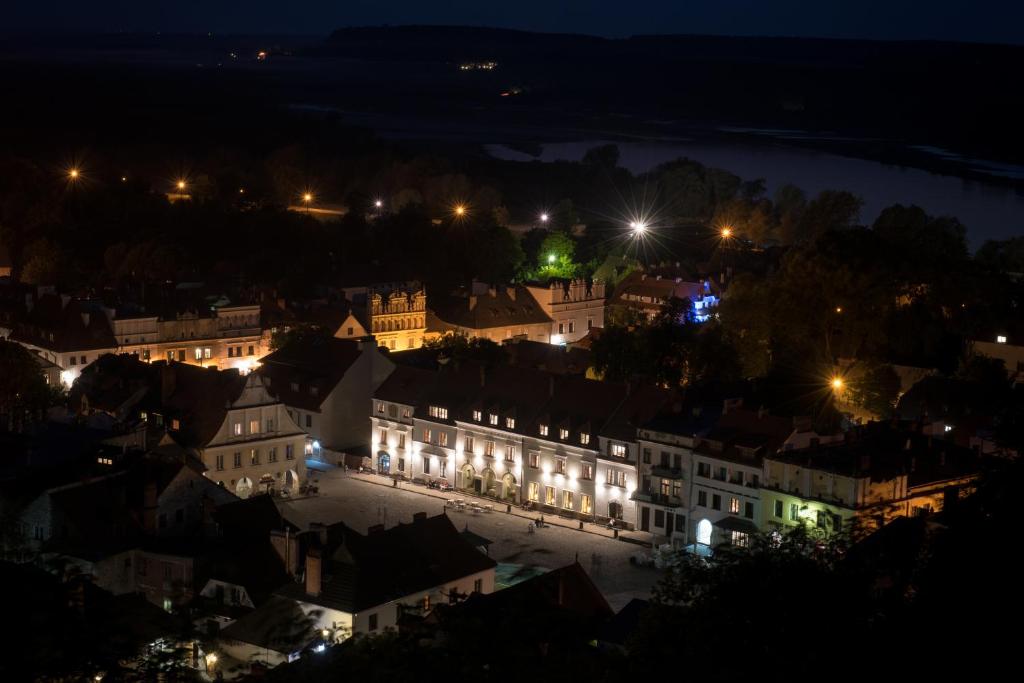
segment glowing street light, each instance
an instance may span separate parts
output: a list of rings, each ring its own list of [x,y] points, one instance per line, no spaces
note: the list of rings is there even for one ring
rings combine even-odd
[[[313,196],[311,193],[307,192],[302,195],[302,199],[305,203],[309,203],[313,200]]]
[[[454,206],[453,211],[454,215],[458,218],[464,217],[467,213],[467,207],[463,204],[458,204]]]
[[[732,227],[726,226],[721,229],[720,234],[723,239],[729,239],[732,235]]]
[[[543,223],[547,223],[549,220],[549,215],[546,213],[541,213],[539,217],[540,222]]]
[[[633,221],[630,223],[630,227],[634,234],[638,236],[646,232],[648,226],[645,222],[641,221]]]
[[[837,376],[832,378],[831,382],[831,386],[833,390],[838,391],[842,390],[844,386],[844,380],[840,377]]]
[[[835,309],[835,311],[837,314],[841,314],[843,309],[839,306],[838,305]]]
[[[79,179],[80,173],[79,169],[73,167],[73,168],[69,169],[68,174],[69,179],[73,181]]]
[[[550,253],[552,254],[549,254],[547,259],[549,264],[553,264],[554,263],[556,259],[556,255],[554,253]]]
[[[375,199],[374,204],[375,208],[380,209],[383,207],[383,201],[380,199]]]
[[[180,191],[184,191],[186,189],[187,185],[184,179],[179,179],[176,184],[176,188]]]

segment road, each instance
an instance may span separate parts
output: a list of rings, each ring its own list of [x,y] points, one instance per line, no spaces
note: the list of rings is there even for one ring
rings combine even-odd
[[[444,509],[444,500],[424,494],[422,488],[407,483],[397,489],[334,469],[318,474],[320,496],[282,502],[282,510],[289,519],[302,526],[315,522],[329,524],[341,521],[362,533],[371,525],[383,523],[389,528],[399,523],[410,523],[414,513],[422,511],[432,516],[446,511],[457,528],[470,530],[491,540],[490,555],[498,562],[552,569],[568,564],[577,559],[589,573],[613,608],[618,610],[633,598],[647,598],[660,575],[657,570],[633,566],[629,562],[630,556],[648,549],[613,538],[554,525],[529,533],[527,519],[501,512],[475,514]]]

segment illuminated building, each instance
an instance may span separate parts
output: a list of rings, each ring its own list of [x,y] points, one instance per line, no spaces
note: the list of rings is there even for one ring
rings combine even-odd
[[[473,282],[471,288],[445,296],[432,297],[429,308],[428,323],[429,333],[434,336],[452,333],[499,342],[511,339],[525,339],[551,343],[552,331],[558,327],[526,287],[519,285],[504,287],[493,286],[480,282]]]
[[[825,536],[841,533],[857,538],[871,532],[898,517],[913,517],[939,512],[971,492],[979,472],[977,457],[972,451],[945,440],[894,429],[882,424],[873,424],[840,443],[819,445],[801,452],[783,451],[765,456],[762,501],[765,527],[781,529],[803,524]]]
[[[609,302],[609,307],[618,308],[627,308],[638,312],[650,319],[655,318],[672,298],[688,299],[692,306],[693,319],[700,323],[706,321],[718,303],[717,293],[710,280],[689,281],[677,276],[637,272],[629,275],[618,285]]]
[[[441,480],[458,489],[510,503],[532,502],[538,510],[597,522],[615,521],[628,529],[635,525],[635,507],[629,496],[636,488],[636,422],[649,419],[668,398],[668,392],[653,388],[636,389],[528,368],[465,362],[436,372],[400,367],[375,392],[371,416],[371,449],[376,472],[422,481]]]
[[[552,280],[546,285],[539,283],[526,283],[525,288],[551,320],[550,341],[556,344],[572,343],[586,336],[590,329],[604,327],[605,307],[605,286],[603,282],[597,281],[590,282],[580,279],[575,280]]]

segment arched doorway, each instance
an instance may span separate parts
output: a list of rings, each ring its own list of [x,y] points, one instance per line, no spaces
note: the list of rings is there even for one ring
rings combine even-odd
[[[490,467],[483,469],[482,476],[481,492],[485,495],[496,495],[495,486],[496,477],[494,472]]]
[[[477,479],[475,477],[475,471],[472,465],[467,463],[462,467],[461,474],[462,479],[461,484],[462,488],[467,491],[476,489],[478,491],[479,484]]]
[[[508,500],[514,500],[517,492],[517,481],[513,474],[509,472],[502,477],[503,488],[502,497]]]
[[[236,483],[235,492],[240,498],[247,498],[251,495],[253,487],[252,481],[247,477],[243,477]]]
[[[712,530],[712,524],[708,519],[703,519],[697,524],[696,537],[697,544],[709,545],[711,544]]]
[[[259,483],[260,487],[267,493],[271,493],[275,486],[275,479],[272,474],[266,473],[261,476]]]
[[[378,472],[381,474],[386,474],[390,473],[390,455],[384,451],[380,451],[378,454]]]
[[[298,491],[300,485],[299,476],[295,470],[290,469],[286,472],[284,488],[289,491],[290,495]]]

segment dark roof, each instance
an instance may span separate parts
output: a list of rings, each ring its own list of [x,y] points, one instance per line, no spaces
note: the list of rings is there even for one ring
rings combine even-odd
[[[452,295],[431,297],[428,303],[429,310],[442,322],[465,329],[480,330],[494,328],[505,328],[536,324],[549,324],[553,321],[536,302],[527,289],[521,286],[514,286],[512,290],[514,295],[510,296],[508,288],[496,288],[487,293],[476,295]]]
[[[740,407],[728,409],[701,439],[697,449],[699,453],[713,457],[754,465],[759,465],[764,455],[774,453],[780,449],[788,437],[797,429],[794,418],[770,415],[766,410],[752,410]]]
[[[600,640],[619,645],[625,645],[629,639],[637,629],[644,614],[650,608],[650,601],[634,598],[627,603],[618,613],[607,622],[602,630]]]
[[[489,546],[494,542],[487,538],[479,535],[469,530],[467,523],[464,529],[460,534],[463,539],[472,546],[477,548]]]
[[[754,534],[758,533],[758,529],[755,523],[751,520],[745,518],[733,516],[729,516],[714,522],[714,526],[727,531],[735,531],[750,534]]]
[[[464,603],[455,608],[471,612],[488,612],[497,616],[514,604],[517,611],[533,612],[539,616],[551,610],[570,612],[582,617],[602,620],[612,616],[613,611],[600,591],[580,564],[576,562],[523,581],[503,590],[484,595],[474,594]]]
[[[351,613],[378,606],[423,590],[439,586],[495,567],[496,563],[465,541],[447,516],[443,514],[363,536],[341,524],[328,528],[328,539],[321,549],[323,578],[320,596],[306,594],[305,585],[289,584],[278,590],[279,595]]]
[[[418,403],[421,395],[430,385],[434,381],[436,373],[432,371],[403,365],[397,365],[392,373],[375,391],[374,397],[378,399],[408,405],[414,405]]]
[[[314,623],[293,600],[278,596],[271,596],[263,605],[229,625],[219,633],[222,638],[244,642],[284,654],[289,654],[302,650],[319,636]]]
[[[287,520],[281,512],[275,499],[268,495],[255,495],[248,498],[218,506],[214,514],[214,518],[220,528],[222,536],[233,541],[243,539],[256,539],[260,540],[268,538],[271,531],[280,530],[298,531],[299,527]]]
[[[819,446],[811,449],[776,452],[769,459],[852,477],[867,477],[874,481],[883,481],[903,473],[908,473],[908,485],[912,487],[974,475],[980,471],[978,456],[971,450],[940,438],[929,437],[913,432],[891,428],[888,424],[874,423],[858,432],[850,433],[847,441]]]
[[[44,294],[34,303],[25,320],[11,335],[12,339],[59,352],[117,348],[117,343],[105,312],[99,302],[64,297],[54,294]]]
[[[322,403],[334,389],[361,354],[359,342],[311,335],[294,340],[261,360],[260,374],[268,380],[268,390],[287,405],[309,410],[319,410]]]
[[[206,580],[213,579],[245,587],[250,598],[257,607],[265,602],[274,591],[289,581],[283,562],[267,538],[261,541],[255,539],[226,543],[218,546],[205,559],[201,580],[197,585],[201,589]]]
[[[559,374],[585,374],[592,363],[592,355],[589,350],[522,339],[508,341],[503,345],[508,355],[510,364],[514,366],[539,369]]]
[[[580,434],[590,434],[589,448],[597,450],[597,435],[620,440],[633,441],[638,427],[653,417],[672,397],[671,392],[652,386],[632,387],[628,385],[590,380],[580,376],[558,374],[535,369],[505,365],[488,365],[474,361],[450,362],[435,372],[399,366],[392,375],[375,393],[375,398],[416,406],[416,416],[428,417],[430,405],[448,408],[448,421],[475,422],[474,413],[479,410],[482,424],[489,426],[488,415],[499,415],[497,428],[525,435],[538,436],[540,424],[548,426],[549,438],[580,445]],[[506,427],[506,418],[514,418],[514,428]],[[567,439],[559,439],[562,428],[568,431]]]

